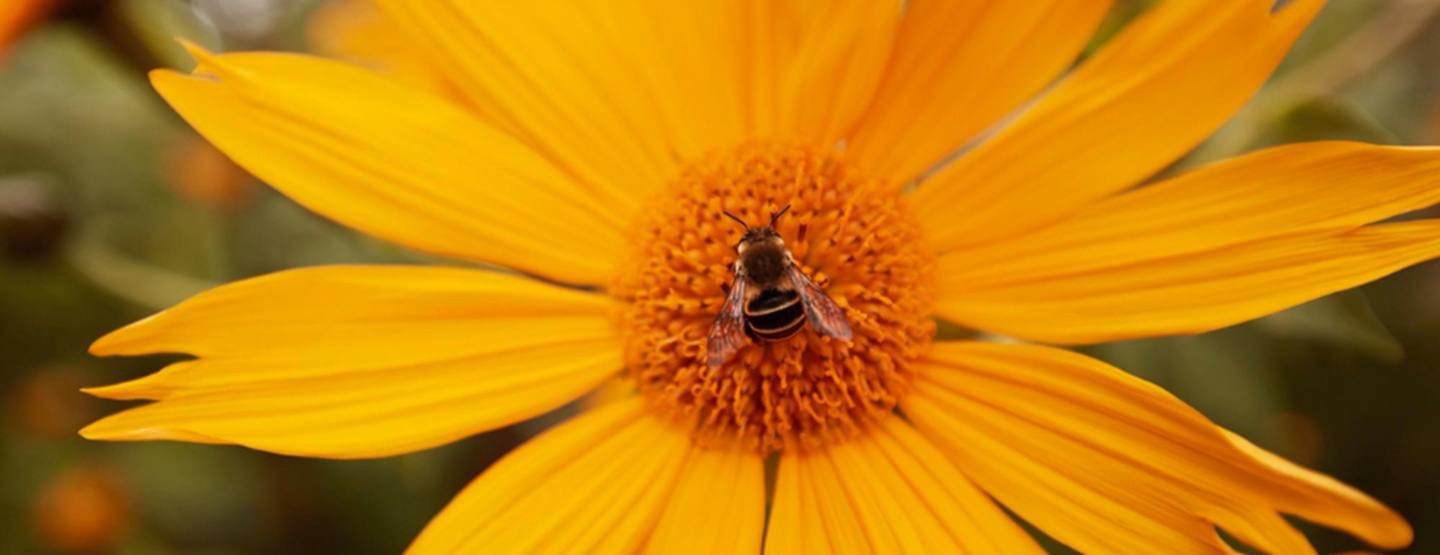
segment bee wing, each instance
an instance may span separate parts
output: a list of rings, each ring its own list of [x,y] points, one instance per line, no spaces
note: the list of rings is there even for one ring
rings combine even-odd
[[[727,363],[745,343],[746,337],[744,330],[744,310],[747,281],[741,272],[737,271],[734,283],[707,337],[707,364],[711,371]]]
[[[853,341],[853,332],[843,309],[836,304],[828,295],[803,272],[797,264],[791,263],[787,269],[788,277],[799,295],[811,326],[819,333],[845,341]]]

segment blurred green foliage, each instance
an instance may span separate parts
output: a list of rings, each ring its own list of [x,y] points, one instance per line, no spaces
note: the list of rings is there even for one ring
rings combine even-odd
[[[317,2],[267,0],[126,0],[70,6],[27,36],[0,66],[0,278],[0,553],[240,554],[245,553],[398,553],[455,492],[490,462],[559,418],[556,414],[424,453],[373,461],[317,461],[276,456],[238,448],[164,443],[108,444],[85,442],[73,434],[81,425],[122,405],[87,398],[77,388],[134,378],[159,368],[166,359],[95,359],[84,352],[90,340],[215,284],[287,268],[336,262],[423,261],[423,257],[365,238],[307,212],[215,157],[151,91],[143,75],[152,65],[189,66],[171,36],[184,36],[220,50],[305,50],[305,21]],[[1358,290],[1323,299],[1259,321],[1201,336],[1135,341],[1085,349],[1179,395],[1219,423],[1308,466],[1333,474],[1385,501],[1410,519],[1419,534],[1411,553],[1440,553],[1440,274],[1440,264],[1430,263]],[[1308,140],[1349,139],[1388,144],[1434,144],[1440,131],[1440,32],[1432,20],[1434,2],[1351,0],[1331,4],[1253,105],[1173,171],[1269,145]],[[1098,46],[1153,1],[1121,1],[1095,41]],[[1351,539],[1313,529],[1322,553],[1361,547]],[[1382,38],[1402,32],[1393,21],[1416,23],[1397,44],[1359,40],[1367,32]]]

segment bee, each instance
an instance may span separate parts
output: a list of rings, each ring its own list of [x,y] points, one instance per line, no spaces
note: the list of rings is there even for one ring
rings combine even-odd
[[[813,281],[797,265],[783,240],[774,228],[776,221],[790,209],[789,204],[773,216],[768,226],[751,227],[743,220],[727,212],[723,214],[738,222],[747,229],[737,245],[737,257],[733,267],[733,284],[707,337],[708,367],[713,370],[728,362],[743,345],[747,336],[756,341],[781,341],[798,333],[808,321],[817,333],[845,341],[853,341],[853,332],[843,310]]]

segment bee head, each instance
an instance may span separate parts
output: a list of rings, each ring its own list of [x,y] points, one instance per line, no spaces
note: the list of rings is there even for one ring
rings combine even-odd
[[[737,250],[742,252],[749,246],[761,243],[776,243],[783,246],[784,242],[778,233],[774,230],[774,226],[778,219],[790,209],[790,205],[787,205],[778,212],[772,215],[769,225],[753,227],[740,218],[728,212],[722,212],[727,216],[744,226],[746,230],[737,246]]]

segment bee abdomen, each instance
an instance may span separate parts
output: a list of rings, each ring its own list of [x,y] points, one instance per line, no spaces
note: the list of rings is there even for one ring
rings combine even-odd
[[[765,291],[745,306],[746,324],[748,329],[754,337],[768,341],[778,341],[791,337],[805,325],[806,317],[798,292],[774,290]]]

